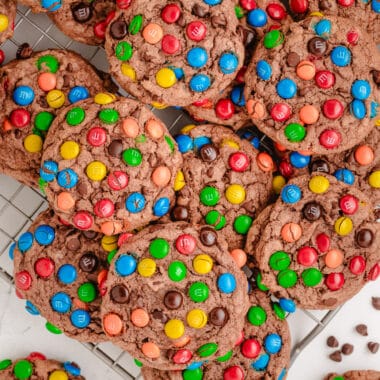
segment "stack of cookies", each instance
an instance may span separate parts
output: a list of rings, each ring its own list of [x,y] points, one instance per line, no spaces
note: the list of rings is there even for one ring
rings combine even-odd
[[[25,54],[0,69],[0,171],[44,192],[50,206],[11,247],[17,296],[25,299],[28,312],[47,318],[47,329],[86,342],[111,341],[131,354],[147,379],[285,379],[289,365],[290,336],[285,317],[298,307],[308,309],[334,309],[359,292],[366,282],[380,275],[380,115],[380,56],[378,52],[380,15],[378,4],[350,4],[340,13],[325,1],[310,3],[292,1],[289,10],[278,0],[199,0],[166,2],[134,0],[80,2],[76,1],[23,1],[36,12],[47,12],[59,28],[73,39],[90,44],[104,44],[112,76],[135,100],[115,95],[109,78],[73,52],[56,50]],[[185,109],[200,125],[187,125],[173,138],[162,121],[145,105],[161,109],[171,106]],[[263,135],[274,141],[267,146],[262,143]]]

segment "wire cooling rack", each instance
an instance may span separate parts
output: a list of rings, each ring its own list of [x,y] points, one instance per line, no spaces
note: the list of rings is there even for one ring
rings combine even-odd
[[[0,277],[9,283],[13,285],[13,265],[8,253],[10,247],[22,233],[26,231],[36,216],[47,207],[46,199],[36,190],[29,188],[6,176],[0,174]],[[28,7],[18,6],[14,37],[3,44],[1,48],[5,53],[7,61],[14,59],[18,48],[21,44],[27,42],[36,51],[52,48],[70,49],[79,53],[99,69],[107,72],[108,66],[103,48],[85,45],[71,40],[59,31],[46,15],[40,14],[33,14]],[[140,372],[133,362],[131,356],[117,347],[110,344],[92,344],[88,343],[82,345],[88,349],[98,358],[104,362],[125,379],[141,379]],[[303,310],[296,310],[298,324],[309,327],[305,334],[298,341],[293,342],[291,364],[302,351],[327,325],[340,309],[328,312],[315,312]],[[170,109],[170,113],[166,110],[153,110],[165,123],[173,134],[185,125],[191,123],[191,119],[179,110]],[[259,139],[263,147],[270,150],[271,146],[269,139],[260,135]]]

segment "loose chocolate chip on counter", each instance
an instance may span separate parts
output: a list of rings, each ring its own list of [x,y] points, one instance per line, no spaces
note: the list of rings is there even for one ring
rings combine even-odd
[[[203,227],[200,233],[200,239],[203,244],[207,246],[214,246],[217,240],[217,236],[215,232],[212,228],[206,227],[204,229]]]
[[[298,54],[294,52],[290,52],[287,56],[287,65],[291,67],[293,67],[297,66],[300,60],[300,58]]]
[[[372,297],[372,304],[373,308],[377,309],[375,310],[380,310],[380,297]]]
[[[364,324],[360,324],[355,327],[355,328],[358,333],[363,336],[368,336],[367,326]]]
[[[75,4],[71,7],[71,11],[74,19],[79,23],[84,23],[88,21],[92,18],[92,9],[91,5],[87,4],[84,2],[80,2]]]
[[[352,353],[354,350],[354,346],[350,344],[347,343],[343,345],[341,351],[344,355],[348,355],[352,354]]]
[[[27,43],[24,43],[20,45],[17,51],[16,56],[17,59],[25,59],[30,58],[33,52],[33,50],[31,46]]]
[[[338,350],[336,351],[334,351],[331,355],[330,353],[329,358],[333,361],[337,362],[341,362],[342,360],[342,356],[340,351]]]
[[[127,34],[128,30],[128,27],[126,23],[122,20],[115,20],[111,25],[110,29],[110,33],[114,39],[119,40],[123,39]]]
[[[308,45],[307,46],[310,53],[316,56],[323,56],[325,53],[327,49],[327,44],[325,40],[319,37],[314,37],[308,41]]]
[[[356,233],[356,240],[358,245],[363,248],[367,248],[371,246],[373,242],[374,238],[374,235],[372,231],[368,229],[362,229]]]
[[[333,336],[329,336],[327,339],[326,343],[328,347],[330,347],[334,348],[339,346],[339,343],[337,339]]]
[[[378,352],[379,348],[379,343],[375,342],[368,342],[367,346],[369,351],[374,354]]]

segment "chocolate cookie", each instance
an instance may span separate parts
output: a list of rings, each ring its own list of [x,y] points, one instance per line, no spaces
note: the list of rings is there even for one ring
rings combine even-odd
[[[67,0],[18,0],[18,2],[22,4],[30,7],[32,11],[36,13],[43,12],[54,12],[59,10],[62,6],[62,4]]]
[[[256,215],[266,204],[270,198],[272,172],[274,164],[272,159],[268,153],[256,150],[249,141],[241,139],[229,129],[219,126],[205,125],[186,130],[176,137],[179,149],[183,153],[184,163],[181,175],[183,179],[177,183],[176,190],[178,190],[176,206],[171,214],[175,220],[185,220],[195,223],[207,224],[222,232],[226,238],[231,250],[237,248],[241,249],[244,245],[244,239]]]
[[[208,363],[202,367],[191,370],[164,372],[146,367],[142,367],[142,373],[145,380],[185,380],[189,379],[210,380],[222,379],[226,380],[243,379],[250,380],[267,379],[285,379],[290,359],[290,333],[286,321],[278,318],[272,309],[270,299],[263,293],[255,290],[250,293],[250,307],[245,319],[244,329],[234,348],[225,355],[217,358],[216,362]]]
[[[94,95],[101,90],[103,83],[91,65],[76,53],[64,50],[48,50],[34,54],[30,58],[23,60],[14,60],[0,69],[0,102],[3,108],[0,114],[0,172],[12,176],[21,182],[34,187],[38,187],[38,170],[40,166],[42,148],[47,132],[59,109],[63,107]]]
[[[131,238],[122,246],[113,260],[108,276],[106,286],[108,290],[103,299],[102,308],[102,317],[104,331],[111,341],[126,350],[144,364],[152,367],[166,370],[191,368],[199,362],[226,354],[236,341],[243,327],[244,316],[248,309],[247,280],[228,253],[228,248],[224,235],[208,227],[193,226],[182,222],[155,225],[148,227]]]
[[[47,359],[44,355],[37,352],[33,352],[25,359],[14,361],[6,359],[0,361],[0,380],[18,380],[22,379],[41,380],[56,380],[60,379],[71,380],[86,380],[81,374],[81,370],[77,364],[68,361],[63,363],[51,359]]]
[[[310,309],[331,309],[346,301],[358,292],[367,281],[376,279],[380,272],[379,256],[380,236],[380,225],[376,223],[371,202],[357,187],[347,185],[324,173],[315,173],[310,176],[301,176],[290,181],[281,191],[281,195],[265,219],[264,226],[258,226],[250,230],[247,238],[246,253],[254,255],[255,263],[261,272],[262,282],[279,298],[283,297],[293,299],[300,307]],[[257,232],[261,234],[258,242]],[[258,223],[263,223],[258,217]]]
[[[108,22],[108,16],[111,17],[116,7],[116,0],[89,0],[85,1],[69,0],[64,0],[62,5],[59,10],[48,15],[62,32],[71,38],[77,41],[91,45],[96,45],[103,44],[105,36],[105,32]]]
[[[14,249],[14,265],[15,283],[18,294],[27,300],[27,309],[37,311],[33,314],[41,314],[48,321],[67,335],[78,340],[88,342],[98,342],[106,340],[101,326],[100,313],[101,296],[104,292],[104,283],[107,273],[107,256],[109,252],[117,248],[117,237],[106,237],[94,232],[82,232],[65,225],[54,215],[52,211],[48,210],[39,216],[27,232],[21,235]]]
[[[369,48],[372,44],[370,37],[359,29],[358,24],[346,19],[334,17],[311,17],[282,30],[273,30],[267,33],[256,51],[246,74],[245,96],[247,101],[247,108],[254,124],[270,137],[292,151],[302,151],[317,154],[329,154],[346,150],[357,144],[370,133],[378,117],[379,94],[371,72],[379,62],[376,50]]]
[[[110,71],[116,78],[123,88],[142,101],[158,106],[167,105],[186,106],[206,98],[214,98],[230,84],[243,64],[244,56],[244,48],[237,30],[238,22],[234,12],[234,0],[189,0],[166,4],[158,0],[149,1],[141,0],[134,0],[128,9],[119,9],[107,29],[105,46],[111,67]]]
[[[14,21],[16,16],[16,0],[0,0],[0,43],[4,42],[6,39],[10,38],[13,34]]]
[[[245,47],[245,64],[239,71],[233,83],[219,95],[215,98],[211,99],[204,99],[194,103],[185,109],[196,120],[231,126],[236,130],[248,123],[250,119],[245,106],[244,89],[244,75],[257,43],[263,36],[265,32],[284,24],[289,24],[291,19],[282,3],[276,0],[268,0],[248,1],[242,0],[236,2],[235,12],[241,24],[238,29],[243,39]]]
[[[328,375],[325,379],[326,380],[380,380],[380,372],[372,370],[358,370],[356,371],[349,371],[343,374],[344,375],[332,374]]]
[[[84,230],[100,231],[107,235],[134,230],[143,226],[167,214],[174,200],[174,183],[177,172],[182,163],[182,157],[164,124],[158,119],[141,103],[125,98],[118,99],[110,93],[100,93],[92,99],[67,108],[57,118],[52,124],[51,131],[46,139],[40,172],[48,200],[58,215],[75,227]]]

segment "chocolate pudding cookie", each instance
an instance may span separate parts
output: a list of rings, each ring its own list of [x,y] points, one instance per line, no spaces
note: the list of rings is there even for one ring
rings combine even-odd
[[[240,335],[244,322],[244,316],[248,309],[247,282],[245,275],[237,266],[228,253],[228,247],[223,234],[205,226],[195,226],[182,222],[152,225],[130,238],[121,247],[112,262],[106,285],[108,290],[103,299],[102,308],[102,318],[104,331],[110,340],[128,352],[145,365],[160,369],[170,370],[190,368],[200,362],[227,354]]]
[[[63,363],[51,359],[47,359],[44,355],[37,352],[32,352],[27,358],[14,361],[6,359],[0,361],[0,380],[18,380],[22,379],[41,380],[56,380],[60,379],[71,380],[86,380],[81,374],[81,370],[77,364],[68,361]]]
[[[142,103],[126,98],[119,98],[109,93],[100,93],[93,98],[67,108],[54,120],[45,143],[40,173],[48,199],[57,214],[74,226],[82,230],[100,231],[108,236],[142,227],[167,214],[174,201],[174,182],[178,171],[182,163],[182,158],[174,142],[164,124],[151,113]]]
[[[234,12],[234,0],[183,0],[167,4],[157,0],[147,2],[143,0],[134,0],[128,9],[118,9],[114,18],[110,23],[107,30],[105,47],[111,67],[110,71],[124,89],[141,101],[160,107],[166,105],[187,106],[197,101],[218,96],[235,78],[244,61],[244,47],[238,32],[238,20]]]
[[[246,316],[244,328],[233,349],[224,356],[217,358],[215,362],[205,364],[203,367],[181,371],[161,371],[145,367],[141,368],[144,380],[185,380],[189,379],[206,380],[214,380],[218,379],[231,380],[237,379],[256,380],[263,379],[267,380],[276,379],[285,380],[290,359],[290,333],[286,321],[278,318],[272,309],[270,299],[263,293],[256,290],[250,292],[249,299],[250,306]]]
[[[349,371],[343,374],[344,375],[332,374],[328,375],[325,379],[326,380],[380,380],[380,372],[372,370],[358,370],[356,371]]]
[[[91,342],[98,342],[106,340],[101,324],[100,313],[101,296],[105,293],[104,283],[108,269],[107,257],[110,251],[117,249],[118,238],[114,236],[104,236],[95,232],[82,232],[66,225],[54,215],[52,211],[48,210],[40,215],[27,231],[20,236],[14,248],[14,271],[15,283],[18,294],[27,301],[27,308],[44,317],[51,324],[70,337],[80,341]]]
[[[103,83],[92,66],[80,56],[74,52],[63,50],[49,50],[33,54],[30,58],[23,60],[15,60],[0,68],[0,102],[3,108],[0,114],[0,171],[15,178],[24,184],[34,187],[38,187],[38,170],[40,166],[43,143],[51,124],[59,110],[63,107],[94,95],[102,90]]]
[[[375,280],[380,273],[379,256],[380,236],[380,225],[376,223],[371,202],[362,192],[355,187],[344,184],[334,177],[321,173],[315,173],[310,176],[301,176],[290,181],[281,191],[281,196],[264,218],[258,218],[257,223],[264,223],[264,225],[252,227],[247,237],[246,252],[253,255],[254,264],[260,269],[263,284],[277,297],[292,298],[301,308],[312,309],[333,309],[356,294],[368,280]]]
[[[64,0],[62,5],[58,11],[49,14],[49,16],[55,24],[64,34],[77,41],[91,45],[99,45],[104,43],[105,32],[108,22],[108,16],[112,18],[112,12],[114,12],[116,7],[116,0],[89,0],[85,1],[69,0]]]
[[[228,242],[230,250],[243,248],[245,237],[254,219],[258,213],[267,203],[271,194],[271,181],[274,164],[270,155],[265,152],[260,152],[253,147],[249,141],[241,139],[229,129],[221,126],[205,125],[191,128],[186,128],[175,138],[184,159],[183,169],[180,174],[182,181],[177,181],[176,191],[178,190],[176,206],[171,215],[176,220],[185,220],[195,223],[208,224],[217,230],[221,230]]]
[[[10,38],[13,34],[14,21],[16,16],[16,0],[0,0],[0,43],[4,42],[6,39]]]
[[[330,154],[340,152],[351,148],[367,136],[378,121],[379,101],[379,93],[372,74],[380,61],[376,59],[377,53],[367,47],[372,46],[371,38],[359,28],[358,24],[346,19],[335,17],[310,17],[298,23],[293,23],[287,28],[268,32],[256,50],[252,61],[246,73],[245,97],[247,102],[247,108],[254,124],[267,135],[288,149],[294,151],[302,151],[317,154]]]

